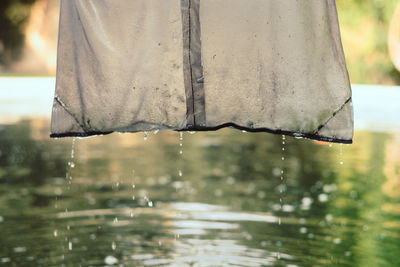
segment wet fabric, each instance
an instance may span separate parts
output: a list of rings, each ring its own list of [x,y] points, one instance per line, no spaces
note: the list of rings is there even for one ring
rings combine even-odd
[[[314,139],[334,142],[351,143],[353,134],[353,114],[350,84],[341,42],[336,8],[334,0],[168,0],[61,0],[61,8],[56,91],[52,115],[51,137],[84,136],[114,132],[134,132],[164,129],[200,131],[231,127],[249,131],[260,131],[306,137]]]

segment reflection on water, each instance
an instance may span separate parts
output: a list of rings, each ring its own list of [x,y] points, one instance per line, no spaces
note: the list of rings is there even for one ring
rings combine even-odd
[[[357,132],[354,145],[346,146],[331,145],[287,137],[283,146],[281,136],[259,133],[244,133],[234,130],[223,130],[208,133],[184,134],[182,141],[178,133],[167,131],[148,133],[145,141],[142,134],[116,134],[86,139],[76,139],[71,159],[72,139],[49,140],[46,120],[32,119],[0,127],[0,266],[102,266],[106,265],[137,266],[400,266],[398,255],[400,248],[400,149],[400,134]]]

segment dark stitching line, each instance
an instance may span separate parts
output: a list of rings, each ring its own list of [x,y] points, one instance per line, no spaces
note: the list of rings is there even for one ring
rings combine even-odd
[[[189,53],[189,60],[190,72],[190,76],[192,95],[192,108],[193,124],[196,125],[196,121],[195,110],[195,99],[194,95],[193,78],[193,72],[191,54],[191,49],[192,51],[191,42],[191,38],[192,40],[191,33],[192,28],[191,21],[191,17],[192,1],[194,0],[189,0],[188,11],[188,15],[189,15],[188,19],[189,23],[188,36],[189,47],[188,45]]]
[[[67,108],[65,104],[60,100],[58,96],[55,96],[54,98],[57,103],[69,114],[82,129],[82,130],[86,132],[85,128],[77,119]]]
[[[352,97],[349,97],[344,103],[342,106],[340,106],[338,110],[334,111],[332,115],[322,124],[320,125],[314,133],[314,134],[318,134],[319,131],[328,124],[330,120],[334,118],[346,105],[351,101]]]

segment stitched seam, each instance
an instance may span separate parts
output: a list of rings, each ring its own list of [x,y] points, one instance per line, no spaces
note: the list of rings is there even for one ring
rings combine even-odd
[[[55,96],[54,98],[57,103],[69,114],[82,129],[82,130],[86,132],[86,129],[85,128],[77,119],[68,109],[64,103],[62,102],[58,96]]]
[[[335,111],[333,113],[323,124],[321,124],[313,134],[318,134],[318,132],[328,124],[330,120],[334,118],[347,104],[351,101],[352,97],[350,97],[344,102],[345,103],[341,106]]]

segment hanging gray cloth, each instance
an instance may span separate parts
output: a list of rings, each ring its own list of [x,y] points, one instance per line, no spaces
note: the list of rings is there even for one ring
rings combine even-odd
[[[351,143],[353,134],[353,114],[350,84],[341,42],[335,0],[97,0],[61,0],[61,6],[56,91],[52,114],[51,137],[84,136],[114,132],[134,132],[164,129],[200,131],[231,127],[249,131],[262,131],[304,137],[332,142]]]

